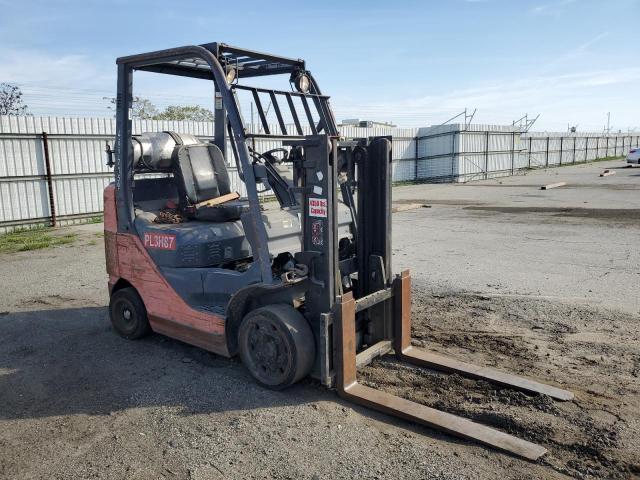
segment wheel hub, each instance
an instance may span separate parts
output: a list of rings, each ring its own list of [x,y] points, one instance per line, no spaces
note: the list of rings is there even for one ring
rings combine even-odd
[[[283,304],[273,304],[258,308],[246,315],[242,321],[238,334],[238,350],[244,364],[254,378],[260,383],[268,388],[279,389],[285,388],[300,380],[311,372],[315,356],[315,344],[313,334],[307,321],[302,314],[289,305]]]
[[[254,373],[260,377],[266,383],[272,383],[277,384],[288,375],[291,367],[291,361],[289,355],[288,341],[284,334],[272,323],[265,321],[266,322],[255,323],[250,330],[248,337],[249,353],[253,366]]]
[[[135,312],[133,308],[127,300],[120,300],[118,307],[119,314],[121,318],[122,323],[125,328],[133,328],[135,325],[136,316]]]

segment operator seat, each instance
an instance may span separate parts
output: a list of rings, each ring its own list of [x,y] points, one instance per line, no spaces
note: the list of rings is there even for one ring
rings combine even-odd
[[[214,206],[202,206],[201,203],[231,193],[230,181],[223,154],[215,144],[198,143],[189,145],[181,145],[178,151],[177,161],[174,165],[174,177],[179,196],[179,202],[181,210],[195,212],[190,214],[195,220],[214,222],[221,222],[238,220],[243,212],[248,211],[248,202],[237,200],[230,201]],[[178,135],[172,135],[179,145],[181,141]],[[188,208],[193,206],[196,210]]]
[[[200,142],[187,144],[182,142],[180,135],[172,132],[164,132],[171,135],[176,142],[165,170],[173,172],[173,177],[137,179],[137,186],[134,190],[134,200],[137,196],[135,225],[137,232],[144,244],[155,235],[173,236],[174,240],[171,249],[147,248],[148,253],[168,278],[172,278],[171,268],[194,268],[207,267],[246,259],[251,256],[251,250],[239,217],[250,208],[247,201],[234,200],[213,206],[204,206],[200,204],[231,192],[231,184],[222,153],[216,145]],[[176,224],[156,223],[157,212],[166,205],[168,199],[178,202],[187,220]]]

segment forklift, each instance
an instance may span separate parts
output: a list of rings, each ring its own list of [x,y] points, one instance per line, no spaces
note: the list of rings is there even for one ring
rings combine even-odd
[[[393,275],[391,263],[391,217],[392,137],[341,138],[327,95],[323,94],[303,60],[234,47],[220,42],[168,49],[118,58],[116,134],[114,151],[107,145],[108,164],[115,167],[114,180],[104,191],[105,251],[110,300],[109,312],[114,331],[128,339],[138,339],[153,331],[226,357],[238,355],[253,378],[268,389],[283,389],[309,376],[353,402],[532,460],[546,453],[543,447],[471,421],[364,386],[357,381],[357,369],[390,352],[412,364],[484,380],[565,401],[574,398],[571,392],[485,367],[476,366],[414,347],[411,343],[411,291],[409,271]],[[215,101],[214,138],[207,142],[187,133],[170,131],[133,133],[132,111],[134,70],[212,81],[211,93]],[[251,97],[260,120],[257,132],[242,119],[240,93]],[[281,90],[252,86],[246,81],[267,75],[284,83]],[[234,167],[241,182],[233,184],[227,168]],[[267,143],[276,147],[263,151],[255,146]],[[276,201],[264,202],[264,192],[272,194]],[[268,112],[278,121],[268,122]]]

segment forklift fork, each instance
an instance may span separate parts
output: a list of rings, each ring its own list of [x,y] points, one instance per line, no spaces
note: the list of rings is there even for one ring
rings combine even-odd
[[[337,387],[339,395],[346,399],[381,412],[443,431],[455,436],[475,441],[534,461],[547,451],[544,447],[454,415],[434,409],[357,383],[357,357],[368,358],[385,351],[376,345],[369,348],[377,351],[367,355],[366,351],[356,355],[356,326],[355,317],[358,302],[350,292],[341,296],[337,305]],[[411,346],[410,293],[410,272],[406,270],[394,280],[391,293],[393,297],[381,296],[384,301],[393,301],[393,319],[395,335],[393,345],[397,358],[416,365],[458,374],[476,379],[480,379],[529,392],[544,394],[561,401],[574,399],[571,392],[513,375],[463,362]]]

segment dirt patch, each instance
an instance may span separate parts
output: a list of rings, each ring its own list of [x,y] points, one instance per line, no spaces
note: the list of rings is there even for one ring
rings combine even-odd
[[[640,218],[640,210],[636,209],[603,209],[581,208],[530,207],[521,207],[475,206],[469,206],[464,208],[467,210],[481,211],[512,214],[517,214],[536,213],[549,214],[556,217],[566,217],[601,220],[613,223],[631,223],[636,224]]]
[[[66,296],[56,294],[52,294],[47,296],[37,296],[31,297],[20,302],[20,306],[23,308],[36,310],[49,308],[96,306],[100,305],[96,302],[92,302],[85,299]]]
[[[640,338],[640,318],[607,310],[597,310],[537,300],[463,295],[434,296],[414,287],[412,332],[415,344],[468,361],[492,366],[570,389],[577,395],[573,402],[558,402],[542,395],[530,395],[478,381],[401,364],[392,357],[381,358],[361,371],[364,383],[426,405],[472,419],[545,446],[550,451],[539,462],[551,474],[555,472],[579,478],[628,478],[640,476],[640,432],[638,426],[640,402],[640,353],[638,349]]]
[[[411,198],[407,199],[394,199],[393,202],[395,204],[409,204],[420,203],[426,205],[434,205],[455,206],[478,205],[484,203],[473,200],[451,199],[414,199]]]

